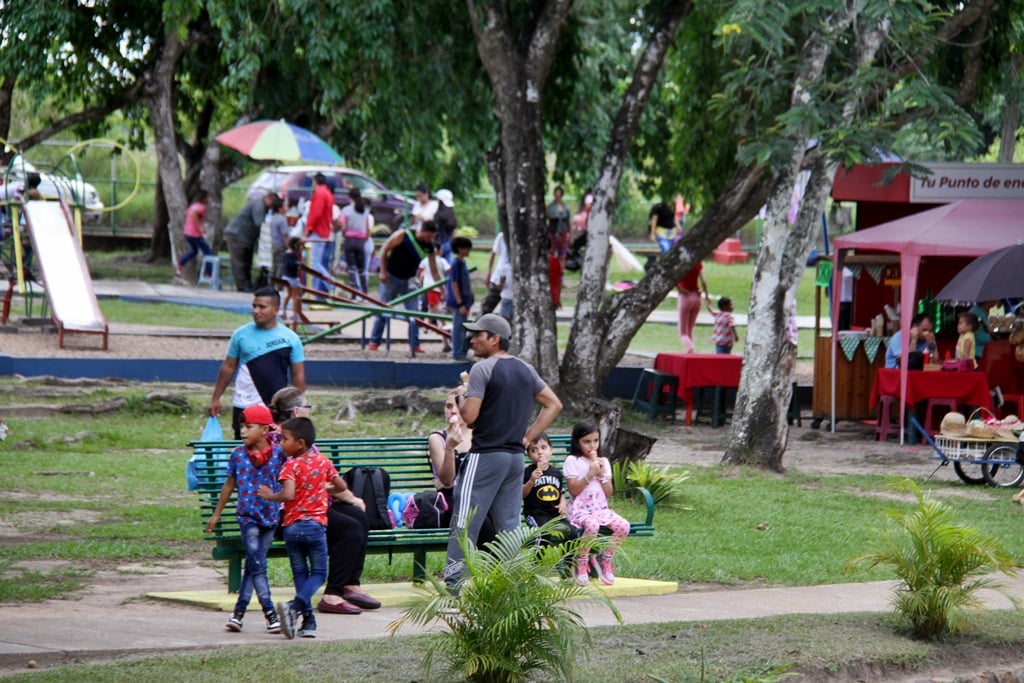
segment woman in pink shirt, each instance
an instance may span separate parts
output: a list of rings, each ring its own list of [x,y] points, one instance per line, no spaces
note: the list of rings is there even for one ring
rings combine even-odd
[[[183,267],[201,252],[204,257],[212,254],[212,249],[206,241],[203,229],[208,203],[208,193],[204,190],[200,190],[194,202],[186,209],[184,229],[184,237],[189,246],[190,250],[180,258],[176,264],[176,274],[181,278]]]

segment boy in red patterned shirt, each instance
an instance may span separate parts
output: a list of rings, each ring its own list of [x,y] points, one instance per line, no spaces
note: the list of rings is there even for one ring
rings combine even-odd
[[[258,494],[265,499],[284,502],[283,535],[293,575],[296,593],[295,600],[288,602],[280,602],[277,606],[283,634],[290,639],[296,636],[312,638],[316,636],[316,623],[311,604],[312,597],[323,584],[327,575],[327,546],[326,535],[327,513],[332,499],[326,487],[329,482],[338,490],[344,488],[344,483],[332,463],[315,449],[311,450],[316,438],[314,424],[307,417],[295,417],[280,424],[281,439],[280,446],[287,459],[280,471],[281,492],[275,493],[267,486],[260,487]],[[301,628],[295,628],[301,614],[303,618]]]

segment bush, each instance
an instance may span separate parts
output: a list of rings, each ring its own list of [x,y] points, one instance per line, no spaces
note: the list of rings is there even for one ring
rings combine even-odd
[[[689,471],[674,471],[667,467],[655,467],[643,461],[619,460],[612,464],[613,487],[616,495],[631,500],[632,494],[638,487],[648,489],[655,503],[671,507],[681,507],[683,485],[690,477]]]
[[[912,492],[918,500],[918,506],[911,511],[887,510],[887,523],[878,531],[878,539],[868,552],[853,559],[850,565],[890,566],[901,582],[895,589],[894,606],[896,612],[909,621],[913,635],[931,638],[957,632],[963,610],[980,608],[982,604],[977,594],[982,589],[1001,590],[1003,584],[986,576],[997,571],[1013,577],[1016,573],[1012,558],[996,539],[975,528],[956,523],[951,510],[945,505],[922,493],[918,485],[907,477],[894,480],[890,487],[901,492]],[[1017,599],[1008,595],[1016,606]]]
[[[617,609],[600,593],[561,577],[561,567],[570,565],[581,547],[581,538],[554,546],[539,546],[541,535],[554,533],[555,521],[538,528],[521,528],[501,534],[483,552],[462,538],[468,576],[456,598],[440,580],[430,577],[425,595],[404,611],[402,616],[387,627],[393,636],[405,622],[424,625],[440,619],[448,628],[430,636],[425,663],[429,672],[436,657],[447,661],[445,679],[464,678],[471,681],[506,683],[525,681],[529,676],[571,681],[577,657],[590,642],[590,634],[580,614],[569,606],[569,600],[586,595],[601,600],[620,618]],[[587,545],[600,551],[608,543],[607,539],[587,539]]]

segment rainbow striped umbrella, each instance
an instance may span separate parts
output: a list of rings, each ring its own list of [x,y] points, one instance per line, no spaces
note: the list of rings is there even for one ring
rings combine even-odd
[[[216,136],[217,142],[240,152],[253,159],[283,162],[292,161],[302,161],[332,164],[343,164],[343,158],[323,140],[312,132],[281,120],[277,121],[264,120],[245,124]]]

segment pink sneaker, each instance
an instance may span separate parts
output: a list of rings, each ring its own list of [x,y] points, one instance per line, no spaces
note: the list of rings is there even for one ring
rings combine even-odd
[[[586,558],[585,558],[577,562],[576,575],[576,583],[581,586],[590,586],[589,563]]]
[[[611,557],[601,553],[600,555],[591,557],[590,561],[597,573],[602,583],[606,585],[613,585],[615,580],[614,573],[614,565]]]

